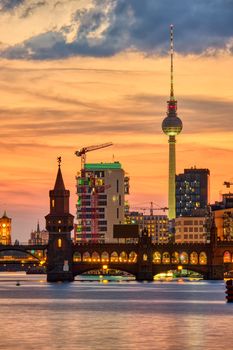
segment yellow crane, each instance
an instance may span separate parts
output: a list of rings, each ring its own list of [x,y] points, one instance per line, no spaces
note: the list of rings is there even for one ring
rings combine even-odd
[[[113,145],[113,143],[111,142],[107,143],[106,143],[98,145],[94,145],[86,147],[81,148],[81,149],[76,151],[75,154],[77,157],[81,157],[81,170],[84,170],[86,162],[86,153],[92,151],[108,147]]]

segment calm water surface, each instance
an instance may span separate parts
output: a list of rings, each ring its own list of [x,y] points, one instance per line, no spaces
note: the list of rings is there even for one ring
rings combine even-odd
[[[96,350],[137,349],[169,349],[176,350],[203,349],[207,350],[224,349],[229,350],[233,348],[233,304],[225,303],[225,289],[224,282],[166,282],[138,283],[134,281],[113,281],[106,283],[95,281],[78,281],[68,284],[47,284],[44,276],[27,276],[23,274],[6,274],[0,273],[0,348],[5,350],[62,349]],[[21,280],[21,286],[16,286],[16,280]]]

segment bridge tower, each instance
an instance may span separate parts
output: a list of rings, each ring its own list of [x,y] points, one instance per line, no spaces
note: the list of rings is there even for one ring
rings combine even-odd
[[[48,251],[47,256],[48,260],[47,265],[47,282],[70,281],[74,280],[72,269],[72,248],[71,231],[73,228],[73,224],[74,216],[69,213],[69,200],[70,194],[69,190],[66,190],[64,184],[61,169],[61,157],[58,157],[58,170],[54,189],[49,191],[50,203],[50,213],[45,216],[46,222],[46,228],[49,233]]]
[[[218,249],[217,242],[217,228],[215,224],[214,218],[212,216],[211,220],[210,233],[210,243],[209,262],[210,262],[207,276],[204,276],[208,278],[206,279],[213,280],[223,280],[224,278],[224,273],[223,254],[221,250],[222,249]]]
[[[152,247],[152,239],[150,235],[148,233],[147,229],[143,229],[141,235],[139,239],[138,260],[138,270],[136,276],[136,280],[139,281],[143,281],[145,280],[149,281],[153,281],[153,276]]]

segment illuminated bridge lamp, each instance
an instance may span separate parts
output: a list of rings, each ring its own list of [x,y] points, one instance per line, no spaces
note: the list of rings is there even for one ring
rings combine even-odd
[[[183,267],[182,265],[178,265],[177,269],[179,270],[177,271],[182,271]]]

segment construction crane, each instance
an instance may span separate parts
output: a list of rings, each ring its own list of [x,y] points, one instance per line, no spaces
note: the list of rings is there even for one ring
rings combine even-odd
[[[225,181],[224,181],[223,185],[227,187],[228,188],[230,188],[231,185],[233,185],[233,182]]]
[[[111,142],[107,143],[105,143],[103,144],[90,146],[81,148],[81,149],[76,151],[75,154],[77,157],[81,157],[81,169],[82,171],[85,167],[86,161],[86,153],[92,151],[108,147],[113,145],[113,143]]]
[[[154,210],[163,210],[164,212],[169,209],[167,208],[169,207],[162,207],[154,208],[154,202],[150,202],[150,207],[135,207],[135,209],[143,210],[145,212],[147,210],[151,211],[150,212],[150,216],[153,216],[154,214]]]

